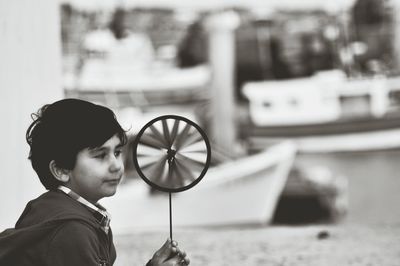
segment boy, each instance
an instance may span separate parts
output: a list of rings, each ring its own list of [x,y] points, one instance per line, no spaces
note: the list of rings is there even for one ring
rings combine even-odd
[[[36,115],[25,136],[30,147],[29,159],[41,182],[48,191],[37,198],[29,202],[13,229],[8,229],[0,234],[0,265],[9,266],[59,266],[63,265],[86,266],[113,265],[116,258],[116,253],[111,230],[109,226],[110,216],[104,208],[97,203],[101,198],[114,195],[124,172],[124,168],[121,150],[127,141],[127,137],[111,110],[105,107],[77,99],[65,99],[42,107]],[[185,253],[179,250],[175,241],[168,241],[157,251],[147,265],[151,266],[188,265],[189,261]]]

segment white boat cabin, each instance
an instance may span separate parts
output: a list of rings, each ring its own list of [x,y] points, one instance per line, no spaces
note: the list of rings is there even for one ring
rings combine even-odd
[[[378,77],[367,79],[347,79],[344,74],[338,71],[321,72],[313,77],[274,81],[250,82],[244,85],[243,89],[243,93],[250,102],[250,116],[253,122],[257,126],[271,126],[300,125],[322,123],[333,121],[347,115],[370,115],[376,117],[383,116],[387,111],[389,103],[388,98],[388,90],[385,78]]]

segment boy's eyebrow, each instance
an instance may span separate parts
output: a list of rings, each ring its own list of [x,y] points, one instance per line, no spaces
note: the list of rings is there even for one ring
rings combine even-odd
[[[96,152],[105,150],[109,150],[109,147],[105,147],[101,146],[99,147],[97,147],[89,148],[90,153],[91,152]],[[115,149],[119,149],[123,147],[124,145],[120,142],[119,144],[115,146]]]
[[[95,147],[93,148],[89,148],[89,151],[92,152],[96,152],[106,150],[108,150],[108,148],[104,147]]]

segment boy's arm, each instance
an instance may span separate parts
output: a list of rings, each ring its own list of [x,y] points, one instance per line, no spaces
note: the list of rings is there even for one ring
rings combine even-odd
[[[99,252],[101,244],[95,230],[84,224],[77,221],[71,221],[66,223],[60,228],[57,231],[49,244],[46,259],[48,263],[45,265],[60,266],[68,266],[72,265],[77,266],[92,266],[104,265],[100,263],[107,258],[101,258]]]

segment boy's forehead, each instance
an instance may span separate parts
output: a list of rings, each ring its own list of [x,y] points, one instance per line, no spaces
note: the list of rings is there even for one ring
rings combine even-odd
[[[121,141],[119,137],[116,135],[115,135],[112,137],[102,144],[102,145],[91,148],[88,149],[91,150],[95,150],[109,148],[113,148],[121,146],[123,146]]]

